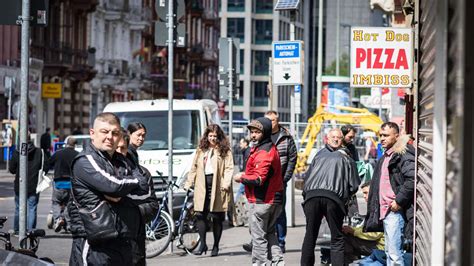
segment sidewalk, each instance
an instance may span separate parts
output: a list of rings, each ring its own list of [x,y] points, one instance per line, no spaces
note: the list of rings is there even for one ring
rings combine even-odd
[[[221,239],[219,256],[215,257],[210,257],[210,250],[213,244],[213,239],[212,232],[207,232],[207,241],[209,249],[207,255],[198,256],[186,255],[182,250],[174,248],[174,254],[166,254],[147,260],[148,265],[177,265],[175,266],[204,265],[209,266],[214,265],[218,266],[227,265],[251,265],[251,254],[243,250],[242,244],[250,242],[250,236],[248,231],[248,227],[235,227],[231,228],[225,227]],[[284,255],[285,265],[299,265],[301,256],[301,248],[305,232],[305,220],[301,204],[302,200],[301,191],[297,191],[295,197],[295,227],[289,227],[287,234],[286,252]],[[316,259],[316,266],[320,260],[319,248],[318,246],[315,251]]]

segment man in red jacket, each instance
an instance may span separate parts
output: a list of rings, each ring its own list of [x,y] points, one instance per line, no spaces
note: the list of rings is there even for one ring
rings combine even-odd
[[[245,194],[249,203],[249,225],[251,233],[253,246],[252,253],[252,263],[255,265],[284,265],[283,256],[276,237],[275,226],[276,221],[282,209],[283,189],[283,181],[279,156],[276,146],[272,143],[271,136],[271,120],[265,117],[262,117],[252,121],[247,127],[250,131],[251,139],[254,144],[251,150],[247,161],[245,173],[234,178],[236,182],[242,182],[245,186]],[[271,246],[272,260],[268,262],[268,248]]]

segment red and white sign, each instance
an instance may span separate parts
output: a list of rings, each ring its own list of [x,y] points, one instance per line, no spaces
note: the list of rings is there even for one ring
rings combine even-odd
[[[411,87],[413,80],[413,37],[412,30],[408,28],[370,27],[353,27],[351,30],[351,65],[350,86],[353,87]]]

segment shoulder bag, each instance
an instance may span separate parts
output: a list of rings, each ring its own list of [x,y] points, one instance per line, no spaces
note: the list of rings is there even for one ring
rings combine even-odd
[[[38,172],[38,181],[36,189],[36,193],[38,194],[42,192],[48,188],[51,185],[52,179],[50,176],[46,175],[46,174],[43,168],[44,168],[44,153],[42,149],[40,149],[41,151],[41,168]]]

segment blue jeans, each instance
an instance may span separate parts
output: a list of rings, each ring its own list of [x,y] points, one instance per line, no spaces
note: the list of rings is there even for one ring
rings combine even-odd
[[[31,230],[36,228],[37,214],[37,207],[39,200],[39,194],[33,194],[28,196],[27,201],[27,231],[31,231]],[[14,227],[14,231],[17,232],[19,231],[19,195],[15,194],[15,208]]]
[[[400,266],[404,266],[403,251],[403,235],[405,223],[404,219],[399,212],[389,212],[383,221],[384,228],[385,244],[385,251],[387,258],[387,265],[390,266],[395,265]]]
[[[284,186],[283,197],[282,206],[282,210],[276,221],[276,229],[278,241],[279,246],[284,248],[286,243],[285,241],[287,233],[287,220],[285,208],[286,204],[286,185]]]

